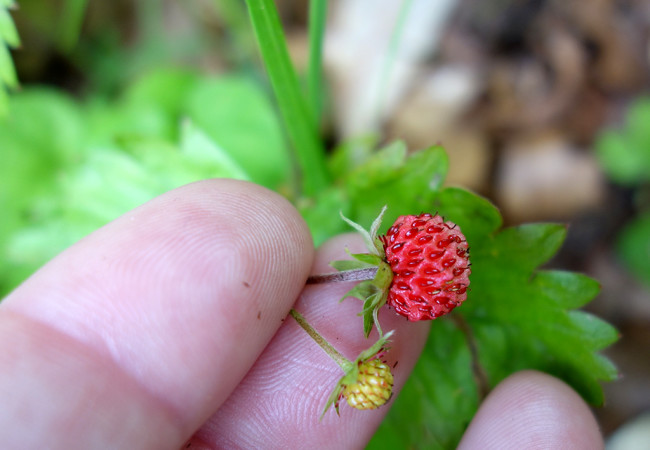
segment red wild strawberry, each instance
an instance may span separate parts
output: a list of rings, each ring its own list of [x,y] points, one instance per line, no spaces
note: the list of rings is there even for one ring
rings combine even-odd
[[[367,337],[375,325],[381,337],[382,333],[378,318],[378,310],[386,303],[398,313],[413,321],[430,320],[448,313],[466,300],[470,274],[469,249],[464,235],[454,223],[444,221],[440,216],[423,213],[417,216],[412,215],[400,216],[389,229],[386,235],[379,236],[378,232],[386,207],[384,207],[369,229],[365,230],[362,226],[342,216],[343,220],[360,232],[370,253],[350,254],[355,260],[332,261],[330,265],[339,270],[339,273],[312,277],[307,282],[316,283],[334,281],[361,281],[341,298],[355,297],[363,301],[362,312],[364,333]]]
[[[430,320],[448,313],[466,299],[470,272],[468,246],[464,236],[455,224],[443,221],[441,216],[424,213],[417,216],[400,216],[384,235],[379,237],[384,246],[386,260],[393,272],[393,278],[387,296],[387,302],[398,313],[413,321]]]

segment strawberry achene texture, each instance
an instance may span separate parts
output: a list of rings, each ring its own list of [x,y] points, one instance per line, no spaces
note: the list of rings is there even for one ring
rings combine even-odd
[[[448,313],[463,302],[467,297],[467,291],[470,281],[469,249],[465,237],[457,226],[451,222],[445,222],[440,216],[425,213],[418,215],[400,216],[380,240],[384,245],[386,260],[393,272],[393,279],[388,292],[387,302],[397,313],[406,317],[411,321],[430,320]]]
[[[387,402],[391,397],[394,379],[389,367],[378,359],[361,362],[358,368],[357,381],[354,383],[345,387],[342,396],[346,398],[348,404],[354,408],[362,410],[375,409]]]

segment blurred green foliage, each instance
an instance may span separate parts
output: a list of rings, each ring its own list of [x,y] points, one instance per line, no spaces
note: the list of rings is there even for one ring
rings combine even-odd
[[[343,142],[321,159],[300,158],[301,145],[287,143],[288,128],[257,73],[234,71],[211,77],[195,69],[162,68],[148,71],[121,87],[119,95],[112,96],[123,77],[117,73],[128,60],[155,61],[164,47],[156,38],[155,26],[135,50],[121,49],[116,45],[96,59],[85,59],[93,88],[80,100],[52,88],[27,87],[12,96],[11,114],[0,122],[1,179],[0,201],[5,209],[0,217],[0,292],[6,293],[54,255],[112,219],[162,193],[186,183],[210,177],[225,177],[249,180],[284,194],[295,204],[307,222],[317,244],[348,229],[338,212],[367,227],[386,204],[385,228],[401,215],[435,211],[460,225],[471,247],[472,272],[469,299],[449,317],[435,320],[427,345],[412,375],[369,448],[453,448],[488,390],[514,371],[527,368],[543,370],[566,380],[592,404],[603,403],[601,381],[614,379],[617,374],[611,363],[597,352],[618,338],[615,329],[595,317],[576,310],[597,295],[598,283],[584,276],[568,272],[537,270],[557,252],[565,237],[565,227],[552,224],[535,224],[503,229],[500,212],[487,200],[462,188],[444,186],[449,164],[445,150],[438,145],[412,152],[400,141],[378,146],[378,137],[366,136]],[[317,172],[324,185],[314,193],[301,191],[300,176],[309,177]],[[142,2],[140,11],[144,27],[159,11],[153,2]],[[231,1],[226,3],[231,13],[239,6]],[[237,43],[245,42],[240,28]]]
[[[9,49],[20,46],[20,40],[15,26],[8,9],[15,8],[15,2],[12,0],[0,0],[0,118],[4,117],[7,113],[8,105],[7,89],[15,88],[19,85]]]
[[[100,97],[91,97],[81,103],[56,90],[40,88],[27,88],[13,96],[11,116],[0,122],[0,147],[3,159],[0,171],[3,186],[0,197],[6,211],[0,218],[0,247],[3,257],[0,261],[0,289],[5,293],[50,258],[91,231],[161,193],[190,182],[211,177],[225,177],[249,180],[280,191],[289,178],[290,164],[279,121],[264,91],[242,76],[208,77],[186,71],[164,70],[153,72],[139,79],[117,99],[109,101]]]
[[[622,230],[617,241],[618,254],[632,273],[646,285],[650,286],[650,134],[650,97],[641,97],[632,103],[627,113],[625,124],[621,129],[604,131],[599,137],[596,144],[597,153],[602,167],[610,178],[616,183],[633,189],[637,214]]]

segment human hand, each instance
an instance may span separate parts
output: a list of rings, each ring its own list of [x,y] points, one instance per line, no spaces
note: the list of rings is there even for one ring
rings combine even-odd
[[[339,236],[315,252],[307,227],[292,206],[278,195],[253,184],[229,180],[213,180],[188,185],[157,198],[90,235],[59,255],[0,303],[0,448],[214,448],[363,448],[389,408],[358,412],[342,404],[340,419],[331,411],[319,422],[322,408],[341,371],[287,315],[294,302],[307,319],[345,355],[352,357],[369,345],[360,328],[359,304],[350,299],[340,304],[336,301],[350,286],[343,283],[303,287],[310,270],[324,273],[330,260],[343,258],[343,247],[363,248],[357,235]],[[582,400],[562,382],[543,374],[525,371],[506,380],[485,401],[460,444],[464,448],[597,448],[603,445],[595,420]],[[396,394],[406,380],[426,340],[429,323],[410,323],[388,311],[382,311],[382,325],[397,332],[391,343],[390,359],[400,362],[394,370]]]

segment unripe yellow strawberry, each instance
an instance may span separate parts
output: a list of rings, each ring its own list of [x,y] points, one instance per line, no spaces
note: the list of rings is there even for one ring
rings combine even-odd
[[[374,409],[386,403],[389,399],[392,393],[393,381],[393,377],[389,367],[378,359],[362,362],[358,368],[358,372],[357,381],[345,387],[341,395],[346,398],[348,404],[353,407],[361,410]]]

